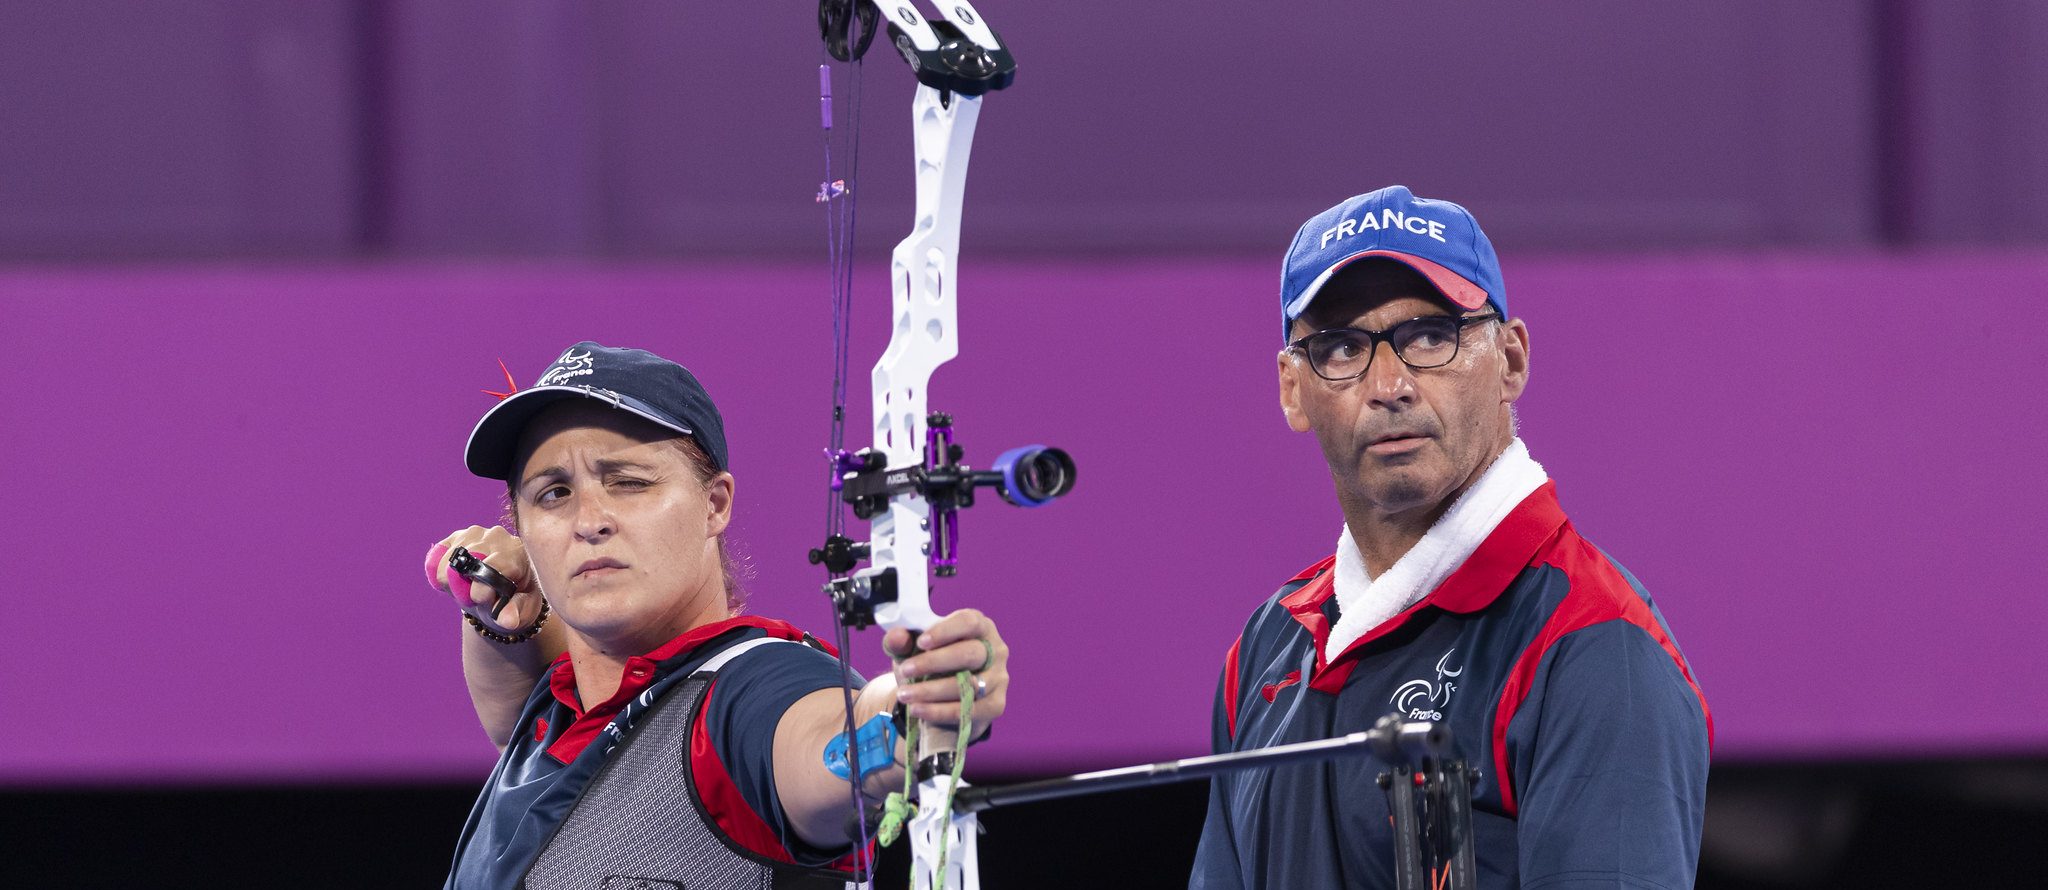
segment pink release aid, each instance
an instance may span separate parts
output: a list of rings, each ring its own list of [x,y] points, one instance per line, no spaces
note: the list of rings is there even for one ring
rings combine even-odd
[[[424,572],[429,584],[437,590],[441,589],[436,574],[437,568],[442,564],[443,560],[450,548],[446,543],[434,545],[427,555],[424,566]]]

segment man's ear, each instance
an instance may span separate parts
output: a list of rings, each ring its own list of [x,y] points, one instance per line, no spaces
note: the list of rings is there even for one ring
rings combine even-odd
[[[1277,356],[1280,393],[1280,405],[1288,425],[1294,432],[1307,432],[1311,429],[1301,401],[1302,373],[1302,360],[1296,352],[1284,350]]]
[[[1517,401],[1526,389],[1529,373],[1530,346],[1527,326],[1520,318],[1504,321],[1501,327],[1501,346],[1504,359],[1503,372],[1503,403],[1511,405]]]

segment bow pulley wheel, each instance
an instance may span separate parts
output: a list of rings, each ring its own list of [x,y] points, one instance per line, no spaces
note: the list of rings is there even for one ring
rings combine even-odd
[[[856,61],[866,53],[875,35],[878,24],[879,10],[868,0],[820,0],[818,10],[819,27],[829,55],[842,62]]]

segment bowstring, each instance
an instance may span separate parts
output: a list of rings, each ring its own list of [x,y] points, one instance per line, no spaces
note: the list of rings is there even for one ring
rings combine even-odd
[[[845,449],[846,390],[850,348],[850,321],[860,133],[861,62],[856,57],[847,76],[853,101],[846,155],[845,189],[840,195],[827,197],[828,271],[832,311],[833,365],[828,461],[833,461],[831,472],[837,474],[836,456]],[[834,609],[833,618],[840,665],[845,735],[847,742],[849,788],[857,839],[855,855],[857,877],[873,885],[875,858],[869,837],[855,711],[851,661],[850,631]],[[828,537],[843,535],[846,526],[845,507],[837,492],[827,487],[826,524]],[[833,181],[833,128],[828,120],[823,132],[824,174],[821,189],[829,190]],[[828,82],[833,77],[830,54],[822,52],[821,72]]]

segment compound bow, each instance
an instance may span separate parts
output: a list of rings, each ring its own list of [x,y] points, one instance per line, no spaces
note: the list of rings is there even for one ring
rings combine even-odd
[[[955,574],[959,509],[972,505],[976,487],[995,487],[1005,500],[1020,506],[1039,507],[1072,489],[1076,469],[1070,457],[1059,450],[1035,444],[1006,451],[989,471],[964,466],[950,415],[926,412],[927,385],[934,370],[958,355],[957,260],[965,181],[974,130],[984,95],[1010,85],[1016,64],[1002,41],[966,0],[944,0],[950,14],[928,19],[907,0],[821,0],[819,20],[828,53],[843,62],[858,62],[882,22],[919,83],[913,102],[916,202],[914,229],[891,254],[892,320],[890,344],[871,370],[874,446],[852,453],[843,448],[844,388],[856,159],[847,178],[834,180],[831,162],[831,71],[821,65],[821,111],[827,137],[827,167],[817,200],[828,205],[828,231],[832,245],[836,345],[830,506],[826,543],[809,555],[833,575],[825,588],[833,599],[843,653],[845,629],[873,625],[922,631],[940,618],[930,605],[930,578]],[[909,826],[914,888],[979,888],[975,862],[976,817],[951,805],[959,771],[948,750],[916,763],[919,807]],[[842,502],[870,524],[870,541],[858,543],[843,534]],[[857,811],[865,812],[857,777],[853,794]],[[854,740],[849,681],[847,733]],[[863,818],[860,841],[863,855],[868,848]],[[859,744],[848,744],[849,756],[858,758]]]

